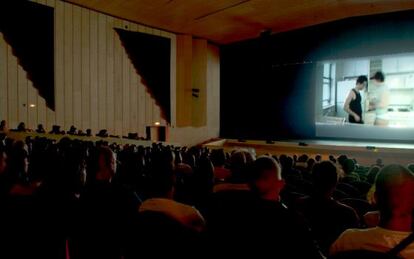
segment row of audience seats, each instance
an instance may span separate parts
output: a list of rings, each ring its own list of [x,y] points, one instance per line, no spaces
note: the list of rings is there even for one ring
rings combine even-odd
[[[230,153],[199,147],[177,147],[154,144],[150,147],[111,144],[62,138],[59,142],[39,137],[18,141],[3,136],[0,140],[0,218],[2,241],[1,258],[138,258],[165,256],[197,257],[208,256],[251,256],[262,258],[273,254],[276,258],[321,258],[341,253],[348,246],[354,249],[367,248],[345,240],[354,231],[375,229],[378,225],[393,232],[395,225],[387,226],[385,212],[411,209],[404,201],[413,195],[405,185],[412,182],[412,174],[406,167],[395,165],[384,166],[379,159],[375,165],[359,165],[356,160],[343,155],[322,162],[321,156],[311,157],[304,155],[290,157],[286,155],[276,156],[268,155],[257,158],[247,151],[237,150]],[[384,237],[383,243],[378,244],[379,252],[386,252],[404,238]],[[404,206],[394,200],[394,181],[404,193],[400,198]],[[409,244],[399,255],[414,257],[414,251]],[[411,233],[405,224],[397,225],[401,233]],[[394,242],[387,243],[385,238],[391,238]],[[378,179],[388,179],[379,185]]]

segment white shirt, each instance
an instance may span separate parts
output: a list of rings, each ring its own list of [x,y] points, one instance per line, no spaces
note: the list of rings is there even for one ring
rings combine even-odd
[[[386,113],[389,103],[389,91],[387,85],[384,83],[376,83],[378,84],[373,84],[370,88],[369,92],[369,96],[370,102],[375,104],[376,109],[375,110],[377,115],[378,115]]]
[[[340,252],[354,250],[366,250],[380,252],[387,252],[394,247],[410,234],[412,232],[408,232],[394,231],[378,227],[373,228],[363,229],[349,229],[342,233],[340,237],[334,242],[330,249],[330,254],[332,255]],[[414,243],[412,243],[399,253],[405,258],[414,258]]]

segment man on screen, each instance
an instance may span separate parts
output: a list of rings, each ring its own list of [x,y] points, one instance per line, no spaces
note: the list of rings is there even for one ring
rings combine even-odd
[[[344,110],[349,114],[348,121],[351,123],[358,123],[363,124],[362,115],[362,111],[361,98],[360,91],[364,89],[366,86],[368,81],[367,77],[362,75],[357,78],[356,85],[349,93],[345,101],[344,106]]]

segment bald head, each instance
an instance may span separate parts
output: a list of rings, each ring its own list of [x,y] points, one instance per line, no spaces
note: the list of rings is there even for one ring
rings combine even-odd
[[[398,165],[388,165],[381,169],[376,178],[375,184],[376,190],[376,201],[382,215],[385,219],[392,216],[411,215],[414,208],[414,174],[404,166]]]
[[[251,168],[250,177],[250,185],[253,191],[257,192],[258,195],[265,199],[273,200],[278,199],[280,191],[283,187],[284,183],[282,179],[280,166],[274,158],[267,156],[263,156],[258,158],[253,163]]]

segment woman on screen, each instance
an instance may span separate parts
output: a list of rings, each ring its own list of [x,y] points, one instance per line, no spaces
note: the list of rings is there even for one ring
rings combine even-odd
[[[357,78],[356,84],[355,88],[351,89],[345,101],[344,105],[344,109],[349,115],[348,119],[349,123],[356,123],[363,124],[362,115],[362,111],[361,98],[360,91],[364,89],[366,86],[368,81],[367,77],[362,75]]]

